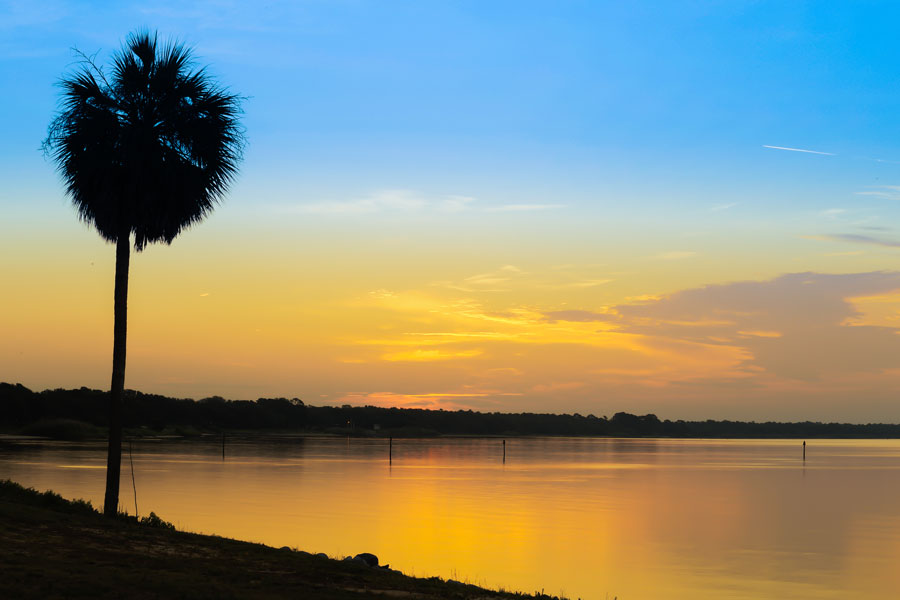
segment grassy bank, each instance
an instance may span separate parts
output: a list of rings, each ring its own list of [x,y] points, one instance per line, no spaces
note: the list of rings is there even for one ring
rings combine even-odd
[[[11,481],[0,482],[0,598],[295,598],[330,599],[387,598],[445,599],[514,599],[551,597],[498,592],[456,582],[408,577],[392,570],[370,567],[360,563],[335,560],[302,552],[217,537],[180,532],[158,518],[146,518],[141,522],[129,517],[104,518],[86,502],[66,500],[55,494],[26,489]]]

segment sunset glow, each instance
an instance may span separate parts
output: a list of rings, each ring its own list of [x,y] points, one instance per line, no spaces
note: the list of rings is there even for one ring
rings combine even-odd
[[[270,5],[263,12],[240,5],[196,3],[195,9],[137,3],[91,14],[66,1],[47,9],[9,2],[1,10],[0,74],[19,89],[2,100],[7,127],[0,149],[0,275],[0,379],[36,389],[109,386],[114,250],[75,217],[52,166],[39,150],[57,99],[53,84],[72,61],[71,47],[106,56],[129,30],[144,23],[188,42],[246,100],[247,155],[237,185],[213,215],[166,246],[153,246],[132,258],[127,387],[171,396],[300,397],[308,403],[597,414],[654,412],[661,417],[900,422],[900,236],[900,147],[897,134],[895,35],[878,47],[866,44],[882,26],[863,16],[832,21],[774,3],[625,11],[613,2],[570,6],[548,21],[542,3],[478,3]]]

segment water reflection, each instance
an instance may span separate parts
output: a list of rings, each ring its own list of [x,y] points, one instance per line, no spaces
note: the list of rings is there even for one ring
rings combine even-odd
[[[277,439],[228,438],[223,462],[220,438],[196,440],[139,440],[133,445],[138,504],[187,529],[341,555],[369,551],[408,573],[459,578],[488,585],[590,598],[751,598],[890,598],[900,585],[894,566],[900,558],[900,443],[893,441],[811,441],[803,464],[800,441],[576,439],[507,439],[504,465],[501,439],[394,440],[390,465],[387,440],[286,437]],[[66,496],[102,501],[105,456],[103,444],[0,443],[0,475],[42,489],[52,488]],[[133,512],[128,460],[123,465],[122,503]]]

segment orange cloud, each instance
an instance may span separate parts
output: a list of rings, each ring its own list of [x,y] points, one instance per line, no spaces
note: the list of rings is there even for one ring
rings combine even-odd
[[[400,361],[432,361],[462,359],[477,357],[483,354],[482,350],[475,349],[475,350],[447,351],[432,349],[425,350],[421,349],[416,349],[414,350],[390,353],[382,355],[382,360],[395,362]]]

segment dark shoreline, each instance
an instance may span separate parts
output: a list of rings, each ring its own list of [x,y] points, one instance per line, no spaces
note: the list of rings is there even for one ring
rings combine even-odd
[[[660,419],[654,414],[640,415],[618,412],[611,417],[577,414],[476,412],[469,410],[442,410],[387,408],[371,406],[312,406],[297,398],[261,398],[254,400],[228,400],[216,396],[199,400],[173,398],[127,390],[124,402],[124,426],[132,436],[169,435],[187,437],[213,433],[297,434],[384,438],[473,437],[613,437],[699,439],[900,439],[900,424],[880,423],[767,422],[716,420],[693,421]],[[0,383],[0,431],[63,439],[81,439],[104,436],[107,427],[108,393],[86,388],[35,392],[19,384]]]
[[[67,500],[51,492],[38,492],[8,481],[0,481],[0,568],[0,598],[298,598],[346,600],[364,598],[390,597],[434,599],[560,600],[556,597],[496,591],[438,578],[414,578],[389,569],[367,566],[359,560],[337,560],[289,548],[278,549],[260,544],[178,531],[154,515],[139,522],[132,517],[105,518],[86,502]]]

